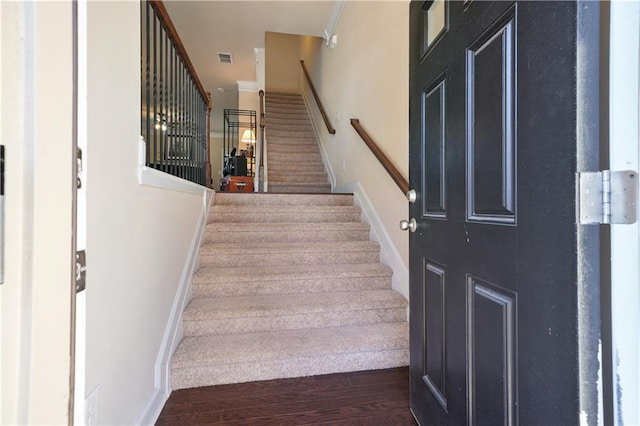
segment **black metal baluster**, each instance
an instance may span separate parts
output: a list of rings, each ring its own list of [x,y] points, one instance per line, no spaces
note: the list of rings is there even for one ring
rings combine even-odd
[[[170,138],[170,150],[175,156],[176,132],[175,125],[176,121],[175,112],[175,106],[176,102],[175,95],[176,88],[175,73],[175,67],[176,51],[172,42],[170,52],[171,52],[170,67],[170,109],[168,127]],[[172,175],[176,175],[176,169],[175,158],[172,158],[170,172]]]
[[[145,140],[146,144],[145,163],[148,167],[150,165],[151,135],[151,80],[151,58],[150,27],[150,19],[151,7],[149,3],[146,3],[145,14],[145,20],[146,24],[145,29],[146,61],[146,131]]]
[[[158,93],[158,71],[159,67],[158,60],[158,40],[157,35],[159,23],[158,17],[156,16],[154,10],[153,49],[154,54],[153,67],[153,79],[154,83],[153,94],[153,137],[153,168],[159,168],[157,156],[159,143],[159,133],[158,135],[159,128],[157,124],[158,122],[158,112],[159,108],[158,101],[159,94]]]

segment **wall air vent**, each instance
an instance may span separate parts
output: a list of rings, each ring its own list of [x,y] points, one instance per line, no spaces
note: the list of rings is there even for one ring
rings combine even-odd
[[[232,55],[228,53],[222,53],[218,52],[219,61],[222,63],[229,63],[229,64],[233,63],[232,59]]]

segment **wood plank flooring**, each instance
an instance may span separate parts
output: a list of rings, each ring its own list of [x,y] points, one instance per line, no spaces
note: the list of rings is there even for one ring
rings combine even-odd
[[[409,379],[408,368],[398,368],[299,378],[185,389],[172,392],[156,424],[161,425],[231,424],[272,425],[323,424],[332,425],[385,425],[412,426],[416,425],[409,408]]]

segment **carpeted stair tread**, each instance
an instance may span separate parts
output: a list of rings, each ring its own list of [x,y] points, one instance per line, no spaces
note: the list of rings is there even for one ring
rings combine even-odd
[[[333,251],[338,252],[363,251],[379,251],[379,244],[373,241],[367,240],[365,241],[323,241],[310,243],[308,242],[272,242],[262,243],[248,242],[231,246],[224,243],[212,243],[204,244],[200,250],[200,255],[209,256],[215,256],[223,253],[232,255],[239,254],[245,255],[271,253],[328,253]]]
[[[310,185],[329,185],[326,181],[326,179],[319,178],[317,175],[312,174],[308,175],[303,173],[297,173],[294,180],[289,176],[276,175],[275,177],[270,175],[269,179],[270,185],[283,183],[282,184],[303,186]]]
[[[353,206],[353,194],[341,194],[337,193],[321,194],[279,194],[257,193],[226,193],[220,192],[215,194],[215,205],[250,205],[269,206],[273,205],[282,206]]]
[[[368,224],[360,222],[342,222],[328,223],[322,222],[310,224],[304,224],[301,230],[301,225],[296,223],[248,223],[244,222],[230,223],[223,223],[213,222],[208,224],[205,234],[212,234],[218,232],[222,233],[227,232],[232,232],[236,234],[262,232],[276,232],[280,233],[289,232],[294,232],[307,229],[304,228],[313,228],[314,231],[341,231],[360,230],[368,231],[370,227]]]
[[[260,244],[252,243],[235,244],[233,249],[228,248],[229,244],[212,243],[204,245],[201,249],[200,256],[201,266],[216,266],[227,267],[231,266],[246,267],[248,259],[253,263],[265,265],[296,264],[347,264],[370,263],[379,261],[379,247],[376,242],[366,241],[350,241],[338,242],[333,241],[329,242],[317,242],[310,245],[306,242],[269,242]]]
[[[360,221],[360,209],[354,206],[268,206],[260,207],[248,205],[249,206],[214,206],[211,210],[209,218],[209,222],[237,222],[238,218],[242,218],[245,222],[344,222]]]
[[[324,193],[331,191],[331,184],[315,185],[306,185],[290,183],[279,183],[277,182],[269,185],[269,192],[280,193],[309,192]]]
[[[184,338],[174,354],[172,368],[205,366],[214,363],[226,363],[243,364],[251,362],[288,357],[294,358],[343,353],[351,353],[366,349],[385,350],[406,348],[408,328],[406,322],[345,327],[332,327],[321,329],[290,330],[229,335],[213,335]]]
[[[251,281],[276,281],[290,279],[301,280],[323,278],[335,279],[342,278],[367,277],[391,277],[391,269],[387,266],[380,263],[366,263],[364,264],[320,265],[248,265],[244,268],[231,267],[227,268],[200,268],[194,276],[193,283],[197,284],[223,282],[230,282],[243,283]]]
[[[331,223],[321,222],[301,225],[297,223],[222,223],[214,222],[207,225],[203,238],[203,243],[214,242],[224,242],[235,243],[249,241],[265,242],[270,241],[333,241],[364,240],[368,239],[369,225],[355,222],[339,223]]]
[[[218,335],[262,332],[280,330],[315,329],[319,328],[401,322],[406,321],[406,300],[399,295],[400,301],[386,300],[353,300],[349,304],[349,299],[329,297],[331,293],[317,293],[311,298],[307,295],[298,293],[291,295],[258,295],[229,297],[225,304],[226,310],[215,316],[205,315],[212,309],[217,309],[224,298],[197,298],[198,304],[187,308],[184,315],[184,336]],[[313,299],[315,303],[303,303]],[[301,303],[293,305],[296,300]],[[212,302],[207,305],[207,300]],[[393,294],[390,290],[385,291]]]
[[[276,265],[272,266],[262,265],[246,265],[242,268],[232,267],[210,267],[203,265],[194,277],[193,284],[193,293],[195,297],[225,297],[241,295],[281,294],[300,293],[311,294],[323,292],[391,289],[391,269],[379,263],[370,264],[298,265]]]
[[[381,309],[400,308],[406,309],[407,305],[406,299],[393,290],[373,290],[365,291],[326,292],[315,294],[313,299],[302,293],[292,294],[239,296],[223,298],[195,298],[185,309],[183,319],[187,321],[199,321],[209,319],[228,318],[264,317],[296,315],[314,313],[344,311],[360,311]]]

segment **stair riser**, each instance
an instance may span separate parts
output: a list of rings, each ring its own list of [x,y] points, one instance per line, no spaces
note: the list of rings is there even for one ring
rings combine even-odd
[[[267,134],[273,130],[284,130],[288,129],[293,126],[298,128],[298,126],[313,129],[313,127],[308,117],[308,116],[300,114],[282,114],[282,116],[271,116],[267,124]]]
[[[281,153],[285,155],[289,154],[296,153],[311,155],[320,155],[320,151],[318,146],[311,144],[303,145],[299,145],[295,143],[290,143],[286,144],[285,143],[281,144],[270,144],[268,148],[269,153]]]
[[[294,131],[290,132],[286,131],[276,132],[270,133],[267,137],[267,143],[276,142],[276,143],[280,142],[288,144],[297,144],[299,140],[301,144],[310,144],[315,143],[315,134],[311,131]]]
[[[280,181],[286,179],[291,179],[291,171],[284,172],[278,171],[271,171],[269,174],[269,180]],[[311,172],[309,171],[302,171],[301,174],[308,177],[315,176],[317,180],[322,179],[327,181],[327,176],[326,172],[322,171]]]
[[[252,205],[289,206],[353,206],[353,195],[347,194],[302,195],[296,194],[291,195],[283,194],[275,195],[271,194],[264,196],[260,194],[224,193],[217,193],[215,196],[215,205]]]
[[[301,152],[307,154],[312,153],[316,155],[320,155],[320,147],[314,139],[298,139],[294,138],[290,139],[282,138],[276,139],[270,139],[267,148],[267,152],[270,153],[274,151],[284,151],[285,154],[294,151]]]
[[[409,357],[408,349],[385,350],[312,357],[288,358],[275,360],[252,362],[249,369],[246,363],[217,365],[213,366],[188,368],[171,368],[171,382],[173,390],[195,387],[283,378],[302,377],[316,375],[400,367],[408,365]]]
[[[289,315],[285,313],[281,316],[217,319],[194,321],[184,319],[184,336],[221,335],[239,333],[248,333],[281,330],[294,330],[357,325],[374,324],[406,321],[406,307],[384,309],[373,309],[356,311],[327,312]]]
[[[316,222],[328,223],[345,222],[358,222],[360,219],[360,212],[338,213],[327,213],[289,212],[277,213],[245,212],[239,213],[233,212],[225,213],[217,212],[210,216],[210,223],[215,222],[238,222],[240,214],[243,223],[292,223],[297,222],[301,223]]]
[[[326,176],[320,178],[316,176],[306,176],[302,174],[292,174],[286,177],[278,178],[269,177],[269,184],[272,185],[278,184],[297,185],[307,184],[320,185],[324,185],[328,184],[328,180]]]
[[[377,277],[322,278],[308,279],[297,279],[289,280],[283,279],[271,281],[262,281],[232,282],[209,284],[193,282],[193,297],[227,297],[249,295],[259,295],[305,293],[310,294],[324,292],[387,289],[391,287],[391,276],[379,276]]]
[[[318,231],[302,229],[297,232],[266,232],[262,231],[250,232],[227,232],[221,231],[213,233],[207,232],[203,238],[203,243],[218,242],[226,242],[230,243],[243,242],[280,242],[327,241],[361,241],[368,240],[368,231],[352,230]]]
[[[269,192],[278,193],[326,193],[331,192],[331,184],[320,186],[307,186],[285,185],[273,184],[269,183]]]
[[[328,264],[350,264],[373,263],[379,261],[379,252],[335,252],[329,253],[325,252],[317,253],[276,253],[262,254],[248,253],[241,255],[234,254],[230,255],[220,253],[213,255],[201,255],[201,265],[207,267],[211,266],[224,267],[245,267],[248,263],[269,266],[279,265]]]
[[[270,169],[269,178],[271,178],[273,172],[274,180],[281,180],[281,178],[285,176],[289,177],[301,174],[309,174],[311,175],[322,176],[324,181],[328,183],[328,178],[326,173],[322,165],[317,164],[307,167],[298,166],[296,167],[287,167],[278,165]]]
[[[279,108],[273,107],[266,111],[266,122],[267,128],[275,121],[279,121],[283,122],[290,118],[297,120],[309,122],[309,116],[305,108]]]
[[[269,156],[268,161],[269,172],[274,171],[278,172],[282,171],[284,173],[291,174],[292,171],[301,171],[320,172],[324,171],[324,164],[320,161],[316,161],[308,159],[297,159],[293,157],[290,162],[282,162],[278,159]]]

